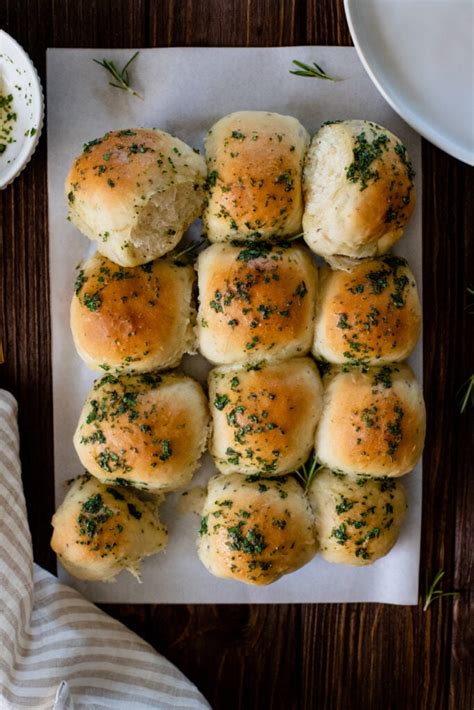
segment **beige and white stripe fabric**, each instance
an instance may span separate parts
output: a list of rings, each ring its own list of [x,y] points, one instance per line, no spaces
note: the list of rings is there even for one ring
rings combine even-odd
[[[52,575],[33,564],[31,543],[22,488],[15,399],[8,393],[0,389],[0,709],[14,710],[18,708],[64,710],[100,709],[131,710],[142,708],[173,709],[187,708],[198,709],[210,707],[194,685],[169,662],[133,633],[98,609],[74,590],[63,585]]]

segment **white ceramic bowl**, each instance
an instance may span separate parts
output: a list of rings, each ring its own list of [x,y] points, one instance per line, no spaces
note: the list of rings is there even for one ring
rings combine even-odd
[[[11,112],[16,113],[17,119],[8,123],[11,128],[8,138],[11,142],[6,141],[3,133],[1,117],[5,115],[5,111],[0,108],[0,143],[7,146],[0,154],[0,189],[4,188],[13,181],[29,161],[34,152],[42,130],[44,111],[44,102],[41,84],[36,69],[26,53],[18,43],[4,31],[0,29],[0,96],[12,95]]]
[[[449,154],[470,165],[474,165],[474,93],[473,70],[473,39],[474,5],[472,0],[344,0],[346,16],[353,41],[362,62],[375,85],[394,110],[419,133]]]

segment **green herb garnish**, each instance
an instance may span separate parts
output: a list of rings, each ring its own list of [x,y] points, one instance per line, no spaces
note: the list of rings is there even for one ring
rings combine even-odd
[[[466,409],[469,404],[474,408],[474,374],[471,374],[470,376],[463,384],[460,388],[458,394],[461,394],[463,391],[460,408],[460,413],[464,413]],[[474,296],[474,288],[468,286],[467,291],[470,296]],[[467,311],[472,313],[472,310]]]
[[[227,528],[229,541],[227,544],[231,550],[244,552],[246,554],[254,555],[262,553],[267,546],[263,535],[257,530],[257,526],[248,529],[245,535],[241,532],[245,521],[240,521],[237,525]]]
[[[334,528],[331,534],[331,537],[335,537],[338,544],[344,545],[346,541],[350,538],[346,531],[346,527],[344,523],[342,523],[336,528]]]
[[[474,406],[474,374],[467,379],[461,387],[459,391],[460,393],[464,391],[462,397],[460,409],[460,413],[464,413],[468,405]]]
[[[300,69],[294,70],[289,70],[289,73],[299,76],[310,77],[326,80],[336,81],[337,79],[328,75],[316,62],[313,62],[313,67],[297,60],[292,60],[292,63]]]
[[[199,535],[203,535],[208,533],[208,515],[201,517],[200,529],[199,530]]]
[[[165,439],[161,441],[161,450],[162,452],[160,456],[160,460],[165,461],[169,459],[172,455],[172,451],[171,442],[167,439]]]
[[[316,475],[324,466],[320,464],[314,451],[313,453],[306,463],[298,469],[294,471],[294,473],[303,485],[304,489],[304,494],[307,495]]]
[[[268,256],[272,251],[272,247],[266,244],[262,243],[250,243],[242,249],[239,253],[237,257],[237,261],[241,261],[248,262],[260,258]]]
[[[360,191],[365,190],[368,186],[370,181],[375,182],[381,177],[377,169],[373,169],[372,165],[382,154],[384,149],[388,150],[389,138],[386,134],[379,134],[371,143],[367,140],[365,132],[361,132],[355,139],[355,145],[353,149],[353,161],[346,169],[346,178],[352,183],[360,182]]]
[[[426,612],[431,603],[443,597],[454,596],[459,596],[459,592],[448,591],[446,592],[440,589],[437,589],[437,586],[443,577],[445,573],[445,571],[441,569],[436,574],[432,583],[428,589],[425,599],[425,603],[422,610]]]
[[[229,402],[230,401],[227,395],[225,394],[218,394],[217,392],[214,402],[214,407],[220,411],[222,411]]]
[[[98,310],[102,304],[102,300],[99,292],[96,292],[92,294],[86,293],[83,297],[83,303],[90,311],[94,312]]]
[[[130,81],[128,69],[131,64],[139,54],[138,50],[128,61],[120,71],[112,61],[104,58],[102,61],[95,59],[93,61],[103,67],[114,79],[108,83],[113,87],[121,89],[139,98],[144,98],[130,86]]]

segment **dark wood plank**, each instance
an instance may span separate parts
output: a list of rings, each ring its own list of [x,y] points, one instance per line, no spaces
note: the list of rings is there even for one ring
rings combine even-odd
[[[474,283],[472,248],[474,172],[426,142],[423,153],[425,371],[424,382],[429,418],[425,465],[421,574],[424,591],[424,574],[446,569],[445,586],[462,590],[461,599],[439,601],[425,614],[418,608],[402,608],[378,605],[146,606],[115,605],[106,608],[177,664],[204,692],[216,708],[325,708],[462,709],[472,707],[472,682],[469,670],[469,609],[472,561],[469,520],[472,502],[469,472],[472,460],[472,414],[459,415],[456,392],[469,373],[474,357],[467,335],[472,328],[472,317],[466,312],[466,285]],[[4,0],[0,7],[0,25],[25,45],[44,79],[46,46],[118,47],[137,46],[259,46],[302,44],[347,45],[351,43],[341,0],[158,0]],[[53,508],[53,471],[46,175],[46,143],[44,135],[38,150],[26,172],[0,196],[0,244],[3,266],[0,297],[6,364],[0,368],[0,384],[10,389],[19,399],[24,481],[36,560],[51,570],[54,561],[49,548],[49,521]]]

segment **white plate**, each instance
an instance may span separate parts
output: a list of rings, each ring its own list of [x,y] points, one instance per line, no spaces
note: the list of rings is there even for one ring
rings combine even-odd
[[[451,155],[474,166],[474,55],[473,50],[474,4],[471,0],[344,0],[346,15],[353,41],[362,62],[376,86],[395,111],[423,136]]]
[[[0,154],[0,189],[4,188],[13,181],[29,161],[34,152],[40,136],[43,122],[44,104],[41,84],[34,66],[23,48],[10,36],[0,29],[0,95],[13,95],[11,110],[18,115],[16,121],[12,122],[12,130],[9,136],[12,140],[7,146],[4,152]],[[5,142],[0,138],[1,143]]]

